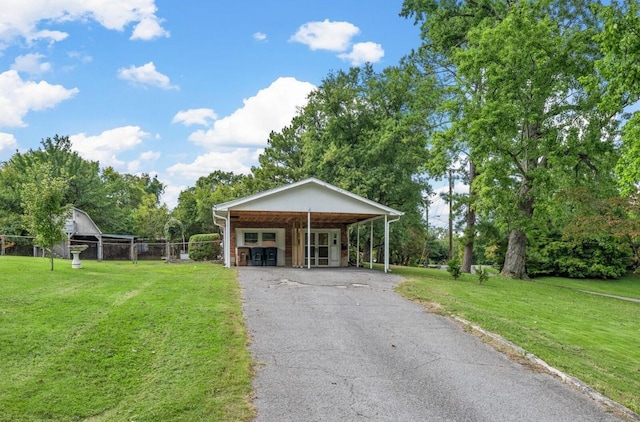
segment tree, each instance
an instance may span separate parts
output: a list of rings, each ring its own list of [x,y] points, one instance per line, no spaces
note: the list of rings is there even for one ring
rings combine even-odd
[[[304,179],[304,167],[305,161],[303,145],[301,138],[304,132],[304,119],[300,116],[295,116],[289,126],[283,128],[281,132],[272,131],[269,136],[268,145],[259,158],[259,166],[252,168],[252,173],[256,182],[256,187],[260,190],[265,190]]]
[[[64,179],[63,202],[80,208],[96,217],[96,224],[102,225],[101,217],[107,213],[108,207],[99,174],[99,166],[98,162],[87,161],[71,150],[71,144],[68,137],[56,135],[52,138],[42,139],[40,148],[36,150],[32,149],[24,153],[16,153],[6,162],[2,164],[2,169],[0,173],[0,194],[5,200],[1,206],[6,211],[3,226],[9,226],[11,231],[20,231],[15,224],[24,211],[19,199],[24,184],[32,181],[33,176],[39,174],[41,164],[48,164],[52,177]]]
[[[474,2],[405,0],[401,15],[405,17],[413,17],[416,24],[420,24],[423,45],[405,59],[429,78],[433,74],[437,75],[435,90],[427,98],[437,98],[438,105],[432,118],[439,130],[434,133],[429,142],[429,157],[425,164],[426,171],[438,180],[444,178],[454,170],[462,175],[469,186],[469,192],[467,196],[456,195],[448,199],[458,203],[455,208],[465,205],[464,253],[460,271],[470,273],[476,232],[476,194],[474,186],[477,170],[470,138],[478,135],[469,132],[465,124],[461,124],[462,104],[472,98],[481,97],[484,87],[481,79],[461,81],[455,60],[456,52],[468,48],[468,31],[485,20],[499,20],[508,3],[498,2]]]
[[[167,222],[164,227],[165,238],[166,240],[167,260],[170,261],[172,256],[171,247],[171,243],[173,243],[177,240],[182,241],[183,249],[185,241],[184,232],[184,228],[182,222],[172,217]]]
[[[367,198],[408,213],[400,222],[391,226],[391,248],[396,257],[404,262],[414,254],[400,248],[401,242],[406,241],[409,221],[419,225],[423,193],[427,187],[423,166],[427,152],[425,148],[429,123],[428,117],[434,105],[428,101],[429,86],[434,80],[417,76],[417,72],[399,67],[390,67],[377,74],[370,66],[330,73],[317,89],[311,93],[307,104],[289,126],[280,133],[272,133],[267,147],[260,158],[260,167],[253,170],[254,180],[268,179],[268,187],[309,177],[315,177]],[[423,106],[412,113],[406,112],[418,102]],[[374,238],[366,241],[373,242],[382,235],[376,231]]]
[[[622,113],[626,107],[636,103],[640,98],[640,70],[637,63],[640,58],[640,6],[637,0],[625,0],[621,2],[614,1],[606,6],[599,6],[597,10],[603,21],[603,29],[596,37],[603,55],[595,64],[599,74],[586,78],[590,83],[591,89],[597,93],[603,92],[601,107],[604,111],[612,116]],[[640,178],[640,114],[636,109],[629,115],[623,116],[626,120],[622,133],[621,157],[616,167],[622,193],[628,195],[637,192]]]
[[[169,219],[169,211],[166,205],[158,207],[156,203],[156,199],[155,195],[146,192],[141,199],[141,203],[132,212],[132,217],[135,228],[135,233],[143,238],[152,239],[158,239],[163,237],[164,233],[164,227]]]
[[[51,264],[51,272],[54,268],[53,246],[66,239],[63,229],[69,210],[69,205],[64,204],[64,198],[67,187],[67,180],[53,175],[54,171],[50,163],[40,163],[38,173],[30,174],[31,180],[22,185],[21,201],[25,212],[24,219],[28,230],[35,238],[36,244],[48,251]]]
[[[173,216],[183,222],[186,236],[197,234],[217,232],[217,227],[213,224],[212,213],[212,206],[245,196],[252,193],[254,187],[250,186],[251,178],[247,176],[216,170],[208,175],[201,177],[196,181],[196,185],[180,193],[178,204],[173,212]]]
[[[454,127],[462,128],[472,161],[476,164],[479,174],[472,184],[477,194],[477,209],[484,216],[490,215],[499,226],[508,233],[508,244],[502,274],[517,278],[526,278],[525,260],[528,237],[534,228],[545,223],[553,206],[555,191],[576,180],[593,187],[610,186],[611,176],[607,171],[615,152],[610,117],[596,108],[597,97],[587,91],[581,78],[594,73],[593,63],[600,56],[593,38],[599,27],[587,1],[517,1],[491,2],[419,1],[404,2],[415,10],[417,18],[428,23],[443,17],[448,24],[426,33],[447,47],[431,52],[435,56],[445,55],[452,63],[456,83],[464,95],[454,97],[457,112]]]

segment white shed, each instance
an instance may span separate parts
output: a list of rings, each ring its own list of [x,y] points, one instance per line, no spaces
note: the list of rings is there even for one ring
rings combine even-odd
[[[317,179],[311,178],[214,206],[213,211],[214,223],[220,227],[223,235],[224,266],[247,264],[241,261],[243,250],[273,249],[277,254],[269,265],[300,267],[343,267],[348,265],[348,229],[352,226],[383,220],[385,229],[385,271],[389,270],[389,225],[399,219],[403,213]],[[249,264],[265,265],[264,255],[260,260],[249,259]]]

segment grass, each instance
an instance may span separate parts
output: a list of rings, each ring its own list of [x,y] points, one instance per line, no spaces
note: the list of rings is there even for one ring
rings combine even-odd
[[[396,290],[408,298],[437,305],[432,308],[443,314],[459,316],[500,335],[541,358],[553,366],[585,382],[606,396],[622,404],[635,412],[640,412],[640,304],[606,297],[587,294],[574,289],[594,291],[621,296],[640,297],[640,276],[631,275],[618,281],[570,280],[550,277],[534,281],[519,281],[492,276],[486,284],[479,285],[477,276],[465,274],[456,282],[446,271],[418,268],[393,267],[394,273],[408,278]]]
[[[73,270],[69,261],[56,260],[54,273],[50,271],[48,259],[0,257],[0,404],[0,421],[144,421],[249,420],[255,414],[251,404],[251,358],[246,346],[248,340],[243,321],[236,273],[211,264],[166,264],[159,262],[105,262],[83,261],[83,270]]]

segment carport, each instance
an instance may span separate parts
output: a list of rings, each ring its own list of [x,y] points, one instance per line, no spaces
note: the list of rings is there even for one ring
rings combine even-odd
[[[369,223],[372,229],[374,221],[384,221],[384,261],[385,271],[389,270],[389,226],[401,217],[403,213],[317,179],[311,178],[213,206],[213,222],[222,230],[224,266],[241,265],[272,265],[288,267],[348,267],[348,228]],[[270,251],[274,254],[271,261],[250,258],[257,255],[264,257]]]

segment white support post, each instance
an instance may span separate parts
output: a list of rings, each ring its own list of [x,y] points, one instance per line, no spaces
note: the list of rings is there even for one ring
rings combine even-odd
[[[384,231],[385,229],[384,238],[385,236],[384,243],[385,252],[384,265],[384,270],[386,274],[389,270],[389,226],[388,217],[385,213],[385,220],[384,222],[385,226]]]
[[[370,254],[369,258],[370,264],[370,269],[373,269],[373,221],[371,221],[370,224]]]
[[[98,261],[102,261],[103,259],[103,241],[102,236],[99,236],[98,241],[98,246],[97,257]]]
[[[229,211],[226,218],[225,222],[224,245],[224,259],[226,269],[231,267],[230,247],[231,248],[230,240],[231,236],[230,237],[231,231],[230,223],[231,217],[231,212]]]
[[[307,219],[307,243],[308,241],[307,250],[307,269],[311,269],[311,211],[309,208]]]
[[[356,266],[358,269],[360,265],[359,261],[360,251],[360,224],[358,224],[357,227],[357,245],[356,262]]]

